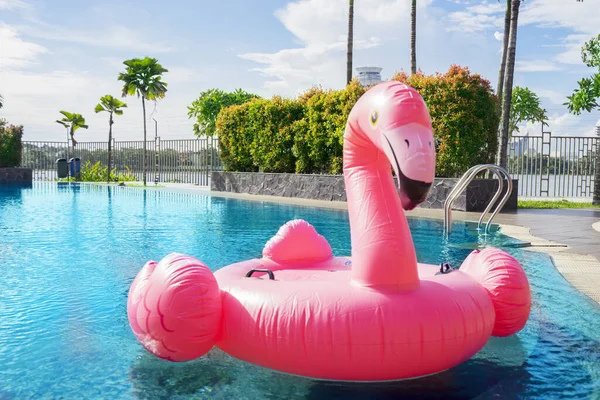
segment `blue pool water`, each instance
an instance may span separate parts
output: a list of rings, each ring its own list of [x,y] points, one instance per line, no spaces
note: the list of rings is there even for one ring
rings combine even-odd
[[[351,384],[325,383],[276,373],[234,359],[215,349],[207,357],[181,365],[160,360],[146,352],[131,333],[126,316],[127,289],[146,260],[158,260],[173,251],[194,255],[215,270],[232,262],[260,256],[262,247],[284,222],[294,218],[308,219],[330,242],[337,256],[351,253],[347,212],[234,200],[188,193],[88,185],[36,183],[30,188],[0,187],[0,399],[307,399],[490,399],[581,399],[600,398],[600,308],[569,285],[557,272],[546,255],[514,247],[505,247],[523,263],[533,288],[534,303],[531,317],[524,330],[514,337],[492,340],[476,357],[448,371],[422,379],[387,384]],[[456,221],[449,245],[441,241],[442,225],[436,220],[410,219],[419,262],[438,263],[446,260],[457,267],[480,240],[473,226]],[[515,245],[513,241],[494,232],[487,241],[498,246]]]

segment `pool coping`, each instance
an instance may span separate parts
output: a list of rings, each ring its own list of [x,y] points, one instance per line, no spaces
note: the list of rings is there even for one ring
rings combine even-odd
[[[568,245],[549,240],[533,235],[529,226],[500,223],[493,223],[498,226],[501,233],[512,238],[525,242],[521,248],[528,251],[541,252],[547,254],[558,272],[575,288],[600,305],[600,261],[591,255],[576,253]],[[147,188],[136,186],[125,185],[131,188],[200,193],[216,197],[262,202],[340,210],[347,210],[347,202],[338,201],[316,200],[311,199],[223,192],[212,191],[207,187],[190,184],[175,184],[161,183],[161,187],[152,187],[150,183]],[[406,212],[407,217],[425,218],[443,220],[443,210],[417,208]],[[452,210],[453,220],[459,220],[467,222],[477,222],[480,214]],[[594,229],[600,231],[600,221],[593,224]],[[96,183],[103,186],[108,184]]]

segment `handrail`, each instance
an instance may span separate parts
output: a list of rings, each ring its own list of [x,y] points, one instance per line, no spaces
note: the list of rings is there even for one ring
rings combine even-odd
[[[507,192],[491,215],[485,226],[484,233],[487,233],[492,220],[499,212],[509,199],[513,188],[512,181],[508,172],[505,168],[494,164],[481,164],[472,167],[463,175],[448,195],[444,203],[444,233],[446,237],[452,231],[451,218],[452,206],[454,202],[476,175],[485,170],[491,170],[497,177],[499,185],[497,191],[480,217],[478,223],[479,230],[485,215],[489,213],[494,204],[499,198],[502,193],[504,186],[504,179],[506,179],[508,184]]]

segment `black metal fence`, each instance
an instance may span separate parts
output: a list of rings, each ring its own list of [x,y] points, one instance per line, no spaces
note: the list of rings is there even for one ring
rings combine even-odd
[[[146,141],[147,159],[147,182],[189,183],[208,187],[211,171],[224,169],[218,154],[218,139],[209,137],[195,139],[167,140]],[[57,159],[64,159],[79,158],[83,169],[87,163],[93,165],[99,162],[103,166],[108,166],[108,142],[77,142],[74,149],[66,142],[23,141],[22,166],[32,168],[35,180],[57,180],[56,163]],[[143,181],[143,157],[144,141],[112,141],[112,168],[119,174],[124,174],[135,177],[139,181]]]
[[[584,198],[593,198],[596,164],[600,155],[600,137],[586,137],[554,136],[549,132],[545,132],[540,136],[513,136],[509,143],[507,168],[513,178],[519,179],[518,194],[522,197]]]
[[[547,131],[540,136],[514,136],[509,140],[508,161],[507,167],[512,177],[519,180],[518,193],[522,197],[593,198],[595,169],[600,155],[600,137],[577,137],[553,136]],[[187,183],[210,186],[210,171],[223,169],[218,150],[218,139],[209,137],[194,139],[147,141],[147,181]],[[33,168],[35,180],[55,180],[57,176],[55,162],[60,158],[79,157],[83,166],[88,162],[92,164],[99,162],[104,166],[108,164],[108,142],[78,142],[74,150],[65,142],[37,142],[25,141],[23,145],[22,166]],[[143,171],[143,141],[113,141],[112,152],[112,165],[117,173],[132,175],[141,182]]]

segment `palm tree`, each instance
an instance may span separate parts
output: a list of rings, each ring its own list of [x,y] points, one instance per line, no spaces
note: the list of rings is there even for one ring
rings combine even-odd
[[[497,112],[499,119],[501,116],[502,108],[503,88],[505,75],[506,61],[508,50],[510,30],[511,16],[511,0],[506,0],[505,22],[504,27],[503,42],[500,68],[498,77],[497,88],[498,103],[497,108]]]
[[[71,139],[73,150],[77,142],[75,141],[74,137],[74,133],[80,128],[88,129],[88,125],[85,124],[85,118],[81,114],[71,113],[63,110],[59,112],[65,116],[60,120],[55,121],[67,128],[68,135],[69,135]]]
[[[348,26],[347,49],[347,71],[346,84],[350,83],[352,79],[353,59],[353,40],[354,6],[354,0],[349,0],[349,7]]]
[[[132,96],[135,94],[142,99],[144,130],[143,163],[143,183],[146,187],[147,165],[147,158],[146,139],[147,135],[146,124],[146,115],[145,100],[149,100],[156,101],[161,98],[164,98],[167,91],[167,83],[162,81],[162,74],[169,71],[161,66],[155,58],[145,57],[144,59],[136,58],[124,61],[126,68],[125,72],[119,74],[118,79],[124,82],[122,96],[125,97],[128,95]]]
[[[411,32],[410,41],[411,63],[411,74],[416,74],[417,70],[416,61],[416,14],[417,2],[416,0],[412,0],[411,15]]]
[[[108,148],[108,160],[107,179],[107,183],[109,183],[110,179],[112,155],[112,126],[114,122],[113,119],[113,114],[120,115],[124,114],[122,108],[126,108],[127,104],[114,97],[110,95],[106,95],[100,98],[100,103],[96,105],[95,110],[96,113],[105,112],[109,112],[109,125]]]
[[[85,124],[85,118],[83,118],[81,114],[71,113],[63,110],[59,112],[65,116],[60,120],[55,121],[63,126],[67,129],[67,135],[70,136],[72,144],[73,154],[76,153],[74,149],[77,142],[76,142],[74,138],[74,134],[79,128],[88,129],[88,125]],[[67,158],[69,158],[69,154],[67,154]]]
[[[519,10],[521,0],[511,0],[509,39],[508,52],[507,51],[506,68],[504,82],[504,87],[502,101],[502,110],[500,122],[501,132],[501,138],[497,164],[503,167],[506,167],[510,120],[510,114],[512,95],[512,90],[514,78],[514,70],[516,55],[517,34]]]
[[[499,118],[500,116],[499,131],[500,145],[498,149],[497,158],[497,164],[506,168],[507,158],[507,151],[509,135],[509,129],[510,113],[512,97],[512,89],[514,78],[514,70],[516,55],[516,49],[518,22],[519,11],[521,0],[507,0],[507,7],[505,15],[505,24],[501,64],[498,81],[498,97],[499,101],[498,108]],[[583,0],[575,0],[578,2],[583,2]]]

